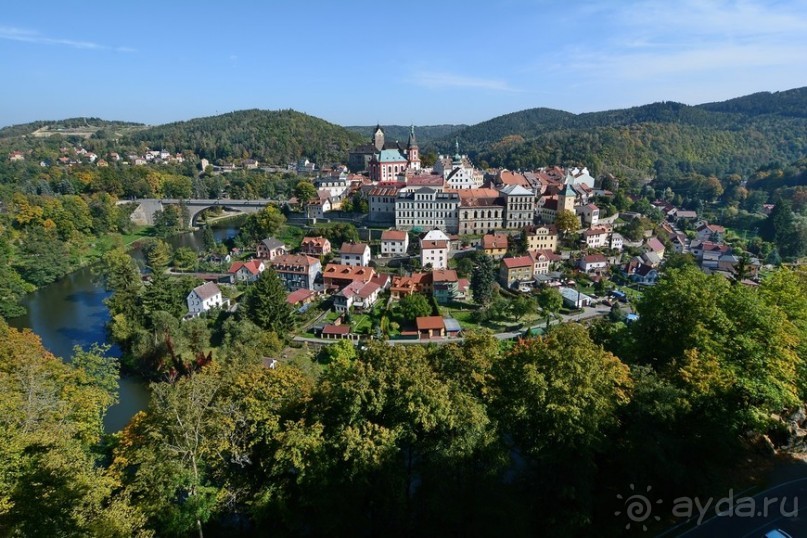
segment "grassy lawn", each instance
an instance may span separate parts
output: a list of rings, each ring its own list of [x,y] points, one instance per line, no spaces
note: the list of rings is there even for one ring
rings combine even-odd
[[[136,226],[133,231],[127,234],[111,233],[94,239],[94,242],[90,246],[85,255],[90,258],[96,259],[101,257],[104,253],[120,246],[127,247],[136,242],[151,237],[153,227],[149,226]]]
[[[353,315],[352,327],[352,331],[356,333],[363,334],[368,334],[372,331],[373,322],[371,316],[366,314]]]
[[[452,317],[458,321],[462,329],[466,330],[479,328],[479,325],[472,321],[473,310],[469,309],[459,309],[447,307],[441,307],[441,315]]]

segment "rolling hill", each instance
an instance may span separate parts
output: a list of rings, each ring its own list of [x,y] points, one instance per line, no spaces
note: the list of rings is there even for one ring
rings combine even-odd
[[[312,116],[292,110],[280,110],[274,111],[253,109],[233,112],[216,116],[200,118],[148,128],[132,134],[129,141],[155,147],[161,147],[173,152],[188,149],[209,160],[253,158],[263,162],[282,164],[305,157],[321,164],[346,161],[348,150],[364,141],[363,137],[342,127]]]
[[[53,135],[67,136],[75,136],[86,138],[103,131],[120,134],[144,127],[144,124],[128,122],[103,120],[99,118],[72,118],[62,120],[50,121],[37,121],[0,128],[0,140],[28,136],[40,138],[46,138]]]
[[[461,130],[434,143],[440,150],[449,151],[456,136],[463,148],[482,164],[518,169],[557,164],[585,164],[596,173],[610,172],[635,177],[670,177],[691,173],[707,175],[746,174],[772,161],[791,162],[807,155],[807,87],[775,93],[759,93],[722,102],[693,106],[672,102],[655,103],[631,108],[581,114],[538,108],[504,115]]]

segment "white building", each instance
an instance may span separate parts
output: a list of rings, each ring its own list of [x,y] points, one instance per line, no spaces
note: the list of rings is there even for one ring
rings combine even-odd
[[[314,186],[320,191],[326,191],[331,198],[340,197],[345,194],[349,186],[348,184],[347,173],[343,171],[336,175],[325,176],[317,178],[313,182]]]
[[[371,258],[371,254],[369,245],[361,243],[346,243],[348,242],[342,244],[340,251],[340,262],[342,265],[355,266],[368,266]]]
[[[508,185],[500,190],[505,199],[505,205],[506,209],[504,226],[508,229],[522,229],[527,226],[533,224],[535,212],[535,196],[533,192],[519,185]]]
[[[425,267],[430,264],[433,269],[446,269],[448,266],[450,243],[448,239],[429,239],[428,235],[420,240],[421,258],[421,266]]]
[[[407,230],[417,228],[429,229],[438,228],[453,233],[457,233],[459,225],[459,210],[460,198],[456,192],[439,192],[431,188],[425,187],[412,192],[399,192],[396,199],[395,208],[395,228]]]
[[[196,316],[213,308],[218,308],[223,306],[223,300],[221,292],[218,286],[215,283],[209,282],[193,289],[187,297],[187,304],[189,312],[192,316]]]
[[[402,230],[385,230],[381,236],[381,256],[401,256],[406,254],[409,246],[409,237],[407,232]]]
[[[586,245],[590,248],[600,248],[608,245],[608,231],[604,228],[592,228],[586,230],[583,235]]]
[[[621,251],[623,248],[624,238],[618,233],[612,233],[610,243],[610,248],[616,250]]]
[[[480,188],[482,185],[483,176],[477,173],[473,167],[465,165],[459,155],[455,155],[451,168],[444,170],[443,175],[447,189],[459,190]]]

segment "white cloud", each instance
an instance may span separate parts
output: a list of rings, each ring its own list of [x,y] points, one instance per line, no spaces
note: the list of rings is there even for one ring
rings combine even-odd
[[[422,71],[414,74],[409,80],[413,84],[431,89],[452,88],[481,89],[506,92],[518,92],[519,90],[510,86],[506,81],[495,79],[471,77],[456,74],[441,72],[437,72]]]
[[[94,42],[60,38],[55,38],[42,35],[35,31],[20,28],[0,26],[0,39],[29,43],[50,45],[63,46],[79,49],[90,50],[113,50],[117,52],[135,52],[135,49],[128,47],[112,47],[100,44]]]

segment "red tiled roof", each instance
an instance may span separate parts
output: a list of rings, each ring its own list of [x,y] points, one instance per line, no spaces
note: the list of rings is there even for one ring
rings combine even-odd
[[[361,243],[350,243],[346,242],[341,245],[340,253],[345,254],[349,254],[364,255],[365,250],[369,248],[368,245]]]
[[[369,196],[388,196],[393,197],[397,195],[399,188],[395,187],[376,187],[369,191]]]
[[[371,281],[363,285],[358,291],[357,295],[363,299],[367,298],[375,292],[381,288],[378,284]]]
[[[419,175],[407,179],[406,186],[442,186],[444,183],[444,178],[440,175]]]
[[[601,254],[593,254],[582,257],[582,259],[585,264],[600,263],[607,263],[607,260],[605,256]]]
[[[303,246],[317,246],[321,247],[330,242],[324,237],[304,237],[301,244]]]
[[[424,317],[417,317],[416,322],[418,330],[423,330],[444,329],[445,325],[442,317],[438,316],[426,316]]]
[[[660,252],[666,250],[663,244],[660,240],[655,237],[651,237],[646,241],[646,245],[651,249],[656,252]]]
[[[369,281],[376,275],[372,268],[361,266],[353,266],[337,264],[328,264],[323,271],[323,278],[332,278],[344,280],[354,280]]]
[[[302,254],[284,254],[276,257],[267,263],[274,268],[279,268],[293,266],[308,268],[313,264],[319,263],[319,259]]]
[[[406,240],[407,232],[402,230],[386,230],[382,232],[381,239],[383,241],[401,241]]]
[[[514,185],[529,186],[529,182],[526,177],[522,174],[504,170],[500,174],[500,178],[501,182],[505,185]]]
[[[242,267],[247,269],[247,271],[254,275],[260,274],[260,261],[256,260],[252,260],[248,262],[234,262],[229,269],[228,272],[232,274],[238,272]]]
[[[440,269],[432,271],[432,282],[454,282],[458,281],[458,279],[456,271],[451,269]]]
[[[482,239],[482,243],[483,249],[507,249],[508,245],[508,240],[507,235],[499,234],[485,234]]]
[[[322,332],[323,335],[345,335],[350,333],[350,325],[327,325],[323,327]]]
[[[593,228],[586,230],[583,234],[584,236],[589,237],[591,236],[607,234],[608,232],[606,228],[599,227],[597,228]]]
[[[559,261],[563,258],[549,249],[539,249],[528,252],[534,258],[532,259],[537,260],[541,255],[549,261]]]
[[[425,241],[421,241],[421,250],[440,249],[444,249],[448,248],[448,241],[442,240],[429,240]]]
[[[502,262],[506,268],[510,269],[515,268],[528,266],[532,266],[534,262],[531,256],[518,256],[520,257],[504,258],[503,257]]]
[[[287,295],[286,302],[289,304],[293,305],[306,300],[315,295],[314,291],[306,289],[299,289]]]

